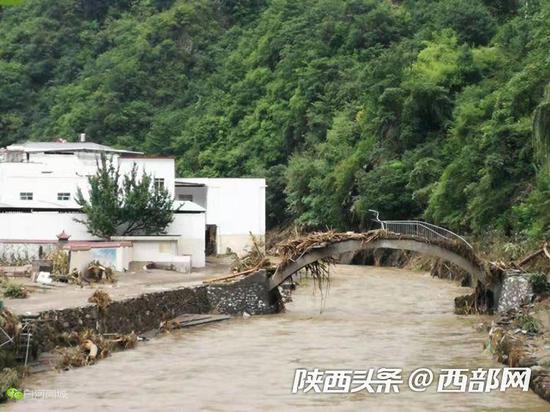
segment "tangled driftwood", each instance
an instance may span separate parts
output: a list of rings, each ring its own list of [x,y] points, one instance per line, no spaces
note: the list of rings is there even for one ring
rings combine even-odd
[[[106,337],[91,330],[86,330],[79,333],[75,332],[68,334],[64,334],[59,337],[62,344],[70,346],[57,349],[59,356],[57,367],[60,369],[66,369],[72,367],[79,367],[94,364],[97,360],[105,358],[113,351],[126,349],[134,347],[137,342],[137,335],[133,332],[127,335],[115,335],[112,337]]]
[[[231,274],[229,275],[219,277],[202,282],[205,283],[212,283],[230,281],[242,276],[246,276],[256,272],[261,269],[266,268],[272,268],[273,266],[266,254],[264,242],[255,237],[251,232],[250,234],[252,246],[250,251],[241,257],[236,254],[233,255],[233,262],[231,268]]]
[[[111,268],[104,266],[98,261],[92,261],[88,266],[84,274],[84,279],[87,281],[92,281],[99,282],[104,280],[108,282],[114,282],[113,271]]]
[[[528,255],[524,258],[518,263],[518,266],[522,267],[526,265],[538,257],[545,257],[549,259],[550,261],[550,246],[546,241],[541,247],[541,248],[534,252]]]
[[[97,305],[100,311],[105,311],[108,306],[112,303],[112,300],[108,294],[104,291],[100,289],[97,289],[90,297],[88,300],[89,303],[93,303]]]
[[[362,233],[346,232],[342,233],[333,231],[314,233],[279,244],[277,252],[281,258],[281,262],[278,269],[282,269],[287,265],[297,260],[314,249],[324,247],[334,243],[350,240],[360,240],[365,246],[369,243],[381,239],[394,240],[414,240],[442,247],[463,257],[483,270],[487,274],[488,283],[492,283],[501,278],[503,271],[508,267],[514,267],[510,264],[498,264],[480,259],[473,251],[470,247],[463,243],[451,240],[444,239],[436,240],[430,239],[430,240],[408,235],[399,234],[380,229]],[[322,259],[305,266],[305,270],[315,277],[322,279],[328,275],[328,268],[333,262],[333,257],[326,257]]]
[[[276,250],[281,259],[279,267],[283,268],[288,264],[295,261],[313,249],[326,246],[335,243],[348,240],[360,240],[367,243],[377,239],[387,232],[377,230],[363,233],[346,232],[342,233],[333,231],[323,232],[316,232],[294,239],[283,242],[278,245]],[[330,261],[330,257],[324,260]]]

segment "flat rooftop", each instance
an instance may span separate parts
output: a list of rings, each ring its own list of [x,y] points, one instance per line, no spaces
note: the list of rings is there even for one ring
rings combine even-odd
[[[14,144],[6,147],[6,151],[21,151],[27,153],[40,153],[63,152],[93,152],[116,153],[120,154],[143,155],[143,153],[141,152],[117,149],[108,146],[90,142],[23,142],[25,143]]]

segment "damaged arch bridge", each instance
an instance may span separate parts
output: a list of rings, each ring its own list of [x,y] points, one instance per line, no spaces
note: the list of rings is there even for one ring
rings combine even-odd
[[[381,229],[362,233],[349,232],[345,233],[327,232],[313,234],[290,241],[280,246],[279,250],[282,260],[268,281],[269,290],[276,288],[301,269],[310,269],[320,262],[332,262],[334,258],[346,253],[370,249],[391,249],[413,251],[423,255],[439,258],[452,263],[469,273],[472,279],[472,286],[481,287],[490,294],[493,304],[497,302],[499,297],[502,283],[502,270],[476,256],[471,245],[461,237],[445,229],[424,222],[408,221],[384,221]]]

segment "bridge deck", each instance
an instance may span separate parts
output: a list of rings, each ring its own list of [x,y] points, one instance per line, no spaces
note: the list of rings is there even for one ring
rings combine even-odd
[[[465,270],[473,276],[473,283],[481,282],[488,285],[491,281],[491,276],[486,269],[486,265],[475,255],[472,249],[460,242],[445,240],[439,240],[427,239],[415,236],[398,234],[382,230],[377,230],[364,233],[339,233],[333,232],[319,233],[293,240],[281,246],[280,251],[283,260],[270,280],[270,287],[275,288],[299,270],[307,267],[315,262],[329,260],[333,257],[341,254],[360,250],[385,248],[390,249],[409,250],[426,255],[440,258],[451,262]]]

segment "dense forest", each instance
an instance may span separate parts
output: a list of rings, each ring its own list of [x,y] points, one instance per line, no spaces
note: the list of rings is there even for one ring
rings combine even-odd
[[[473,235],[490,232],[535,239],[550,235],[550,0],[55,0],[24,0],[22,5],[0,8],[0,142],[2,146],[21,140],[75,139],[83,131],[95,142],[176,157],[180,176],[265,176],[268,181],[268,224],[272,226],[294,222],[309,228],[361,229],[370,224],[370,209],[378,209],[384,218],[422,218]]]

